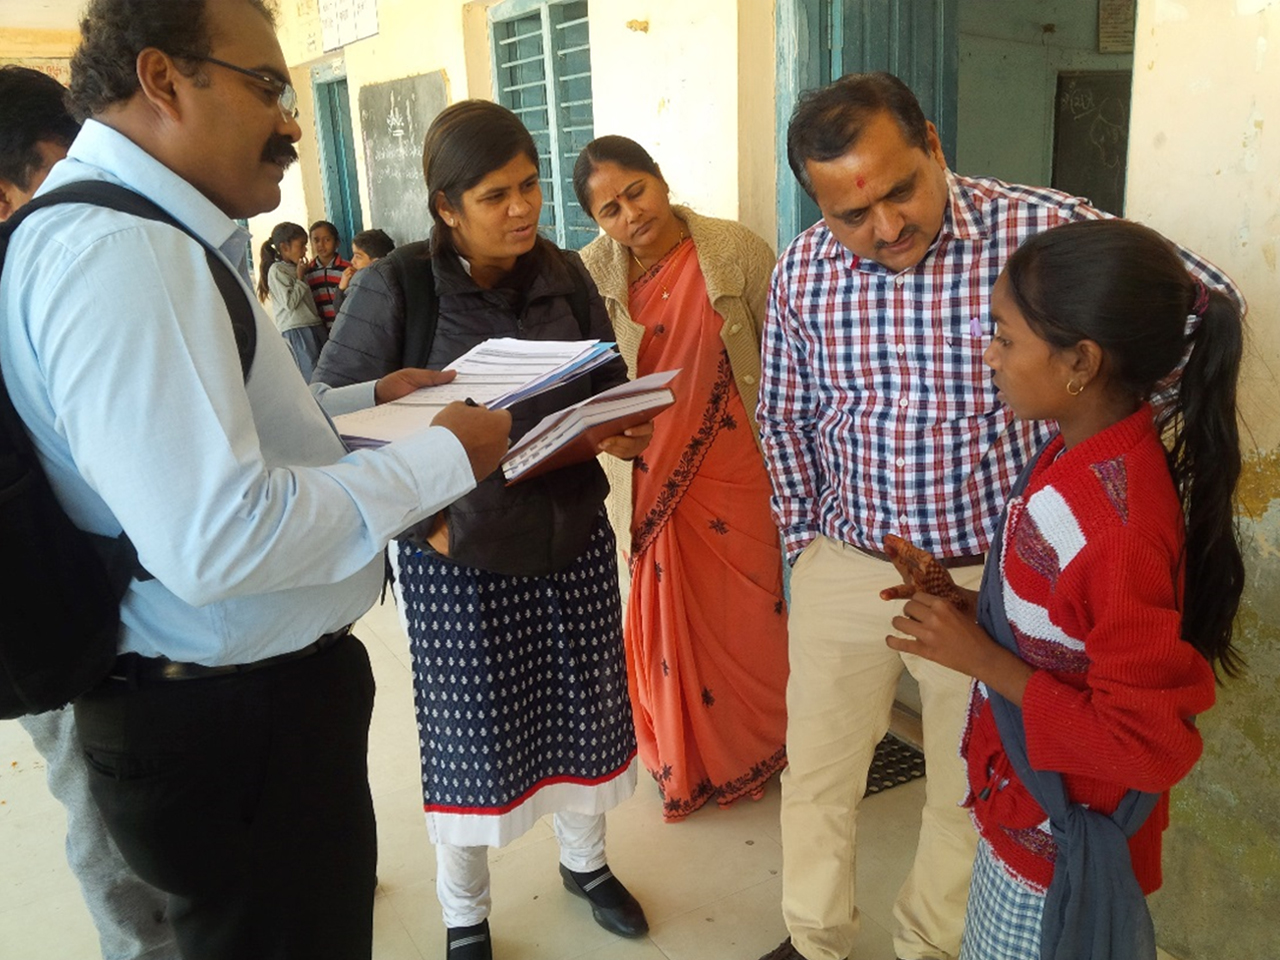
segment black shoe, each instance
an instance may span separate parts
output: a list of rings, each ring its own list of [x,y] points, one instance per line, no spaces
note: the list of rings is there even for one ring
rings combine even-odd
[[[492,960],[493,956],[487,919],[476,925],[447,929],[447,943],[446,954],[447,960]]]
[[[605,929],[617,935],[628,938],[637,938],[645,935],[649,928],[643,910],[638,902],[612,874],[607,866],[595,871],[579,873],[568,870],[562,863],[559,868],[565,888],[571,893],[590,902],[595,921]]]
[[[806,960],[793,945],[789,936],[773,950],[761,957],[760,960]]]

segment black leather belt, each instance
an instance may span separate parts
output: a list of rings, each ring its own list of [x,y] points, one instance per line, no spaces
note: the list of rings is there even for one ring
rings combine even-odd
[[[942,567],[950,569],[979,566],[985,562],[985,554],[950,557],[939,557],[935,558]],[[852,548],[865,555],[888,563],[892,562],[890,557],[883,552],[868,549],[850,544]]]
[[[212,666],[172,661],[165,658],[145,657],[135,653],[122,654],[117,658],[109,679],[128,682],[171,681],[204,679],[243,674],[311,656],[331,646],[351,634],[351,625],[336,631],[325,634],[312,643],[295,651],[244,664]]]

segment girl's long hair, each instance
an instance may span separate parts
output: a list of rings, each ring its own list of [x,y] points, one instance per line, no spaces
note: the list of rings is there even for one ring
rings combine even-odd
[[[1220,291],[1208,289],[1189,273],[1174,247],[1155,231],[1130,221],[1110,219],[1066,224],[1030,238],[1008,260],[1006,274],[1012,296],[1032,329],[1050,344],[1063,349],[1088,338],[1103,347],[1113,385],[1143,399],[1154,397],[1157,427],[1168,440],[1167,459],[1186,517],[1185,582],[1182,636],[1227,676],[1237,676],[1244,663],[1230,641],[1243,587],[1244,569],[1234,516],[1234,493],[1241,468],[1236,399],[1243,344],[1243,319],[1235,300]],[[1188,317],[1197,316],[1188,334]]]
[[[259,279],[256,291],[261,302],[265,302],[269,294],[268,276],[271,266],[282,258],[279,247],[300,238],[306,239],[309,235],[300,224],[290,222],[281,222],[274,227],[268,240],[261,245],[259,260]]]

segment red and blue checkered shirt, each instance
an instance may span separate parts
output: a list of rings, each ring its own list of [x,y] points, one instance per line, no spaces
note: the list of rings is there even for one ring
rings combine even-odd
[[[821,220],[797,237],[784,252],[773,274],[763,348],[763,367],[758,419],[774,492],[771,505],[791,562],[818,534],[878,553],[887,533],[902,536],[941,558],[985,554],[1007,492],[1024,464],[1053,433],[1052,424],[1018,421],[998,400],[982,356],[990,334],[989,293],[1004,263],[1024,239],[1061,223],[1108,216],[1080,199],[1046,188],[1031,188],[949,174],[950,199],[939,234],[920,264],[896,274],[876,262],[857,257],[839,243]],[[1222,288],[1244,303],[1226,276],[1207,262],[1182,249],[1188,269],[1210,286]]]

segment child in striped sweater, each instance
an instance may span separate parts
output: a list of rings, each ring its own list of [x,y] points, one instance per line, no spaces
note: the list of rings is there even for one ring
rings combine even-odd
[[[1122,960],[1155,958],[1154,936],[1144,897],[1161,884],[1161,835],[1168,822],[1168,790],[1194,766],[1203,746],[1193,719],[1213,704],[1216,669],[1233,676],[1242,665],[1230,642],[1244,568],[1233,524],[1232,496],[1240,468],[1235,396],[1243,323],[1234,301],[1190,276],[1169,243],[1148,228],[1119,219],[1066,224],[1030,239],[1012,256],[991,293],[995,334],[985,356],[1001,398],[1019,418],[1057,420],[1059,432],[1029,465],[1011,495],[978,595],[938,589],[941,568],[909,547],[895,547],[905,584],[883,591],[885,599],[909,598],[886,643],[970,675],[977,680],[961,749],[969,770],[971,812],[980,835],[961,960],[1038,960],[1043,956]],[[1177,375],[1173,396],[1153,408],[1151,398]]]

